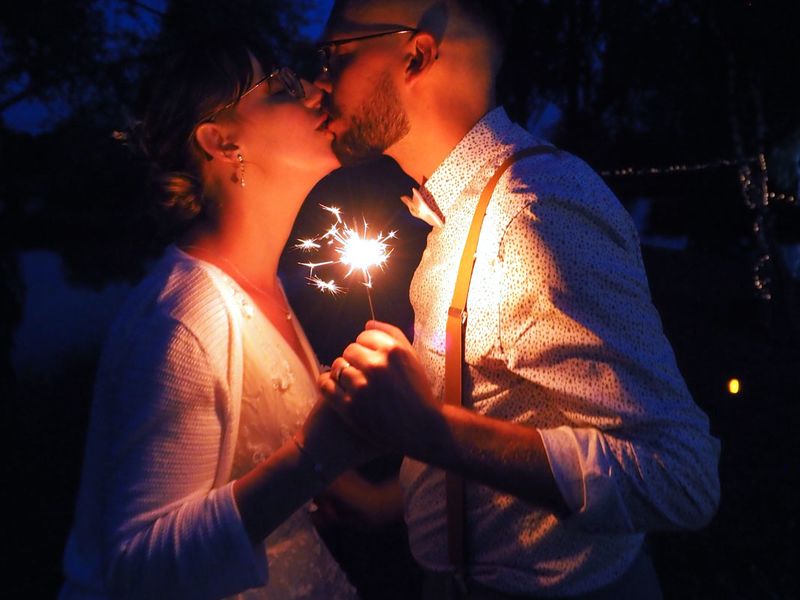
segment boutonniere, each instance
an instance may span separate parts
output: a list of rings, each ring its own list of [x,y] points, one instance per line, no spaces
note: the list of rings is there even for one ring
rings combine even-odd
[[[413,216],[420,219],[435,228],[441,228],[444,223],[444,216],[436,205],[432,198],[428,201],[417,189],[412,189],[412,196],[401,196],[401,199]]]

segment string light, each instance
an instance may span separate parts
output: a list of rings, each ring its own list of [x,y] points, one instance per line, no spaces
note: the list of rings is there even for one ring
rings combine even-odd
[[[796,197],[789,194],[781,193],[769,192],[769,198],[771,201],[774,200],[780,203],[784,203],[788,205],[796,205],[797,201]]]
[[[684,163],[653,167],[629,167],[600,171],[600,175],[605,178],[639,177],[661,175],[671,175],[685,173],[692,173],[728,167],[740,167],[740,172],[743,167],[760,162],[760,155],[740,160],[724,159],[717,159],[700,163]],[[789,205],[797,205],[797,199],[793,194],[779,193],[769,191],[768,200]],[[744,187],[752,184],[751,179],[742,179],[740,174],[740,182]]]
[[[769,211],[773,202],[791,206],[797,206],[797,198],[790,194],[770,192],[766,156],[763,152],[755,156],[738,160],[720,159],[694,164],[676,164],[660,167],[652,167],[638,168],[630,167],[599,172],[602,176],[608,178],[672,175],[682,173],[692,173],[728,167],[737,167],[741,193],[745,205],[753,214],[752,230],[757,254],[753,263],[753,286],[756,296],[763,301],[773,300],[772,286],[775,268],[773,263],[767,223],[770,215]],[[758,167],[754,174],[753,165]]]
[[[739,179],[741,187],[741,192],[746,206],[754,214],[752,227],[757,255],[753,265],[753,286],[757,297],[761,300],[767,302],[773,300],[772,285],[775,267],[772,262],[768,232],[767,222],[769,214],[771,195],[769,188],[769,179],[766,158],[765,154],[759,153],[756,162],[758,169],[754,174],[749,163],[741,166]]]
[[[745,161],[741,161],[726,159],[718,159],[707,162],[695,164],[676,164],[659,167],[650,167],[638,168],[630,167],[599,172],[602,177],[623,177],[634,176],[667,175],[703,171],[726,167],[739,166]],[[755,158],[746,160],[751,162],[755,161]]]

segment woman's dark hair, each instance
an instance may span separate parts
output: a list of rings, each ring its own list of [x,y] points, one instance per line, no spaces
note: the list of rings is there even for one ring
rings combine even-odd
[[[177,221],[185,223],[197,217],[210,216],[215,212],[202,190],[202,163],[210,159],[196,141],[194,133],[197,126],[227,104],[235,102],[252,83],[251,55],[255,56],[266,70],[272,66],[273,61],[264,48],[239,36],[231,35],[194,41],[186,40],[161,52],[142,87],[140,117],[130,136],[133,144],[145,157],[150,167],[150,176],[161,206]]]

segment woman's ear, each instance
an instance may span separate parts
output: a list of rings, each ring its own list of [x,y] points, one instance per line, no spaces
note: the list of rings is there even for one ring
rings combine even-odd
[[[438,58],[439,49],[439,45],[433,35],[425,32],[418,32],[412,39],[413,48],[408,60],[408,64],[406,68],[406,81],[410,83],[423,74],[427,72]]]
[[[217,159],[227,162],[233,163],[237,160],[236,155],[237,145],[231,142],[225,134],[220,126],[215,123],[208,122],[200,124],[196,129],[195,137],[198,144],[205,154],[208,160]]]

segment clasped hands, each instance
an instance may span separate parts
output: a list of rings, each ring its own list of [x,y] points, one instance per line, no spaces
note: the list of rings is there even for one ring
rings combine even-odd
[[[375,444],[423,460],[429,457],[446,431],[440,403],[435,400],[426,374],[413,347],[401,330],[389,324],[377,321],[369,321],[365,329],[332,364],[331,370],[321,375],[318,382],[325,401],[356,431]]]

